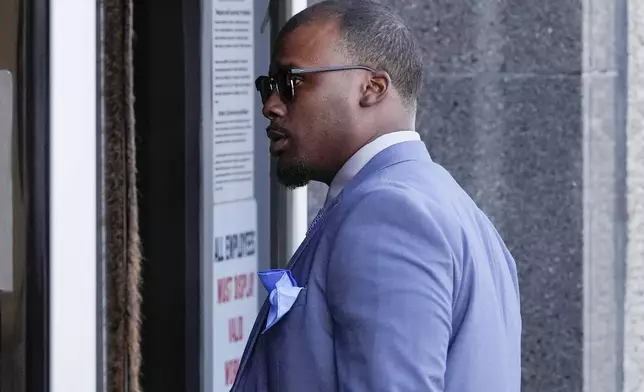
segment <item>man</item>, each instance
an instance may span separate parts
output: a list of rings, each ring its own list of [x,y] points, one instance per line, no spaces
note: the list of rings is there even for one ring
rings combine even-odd
[[[233,391],[338,391],[519,392],[521,324],[516,264],[491,223],[446,171],[433,162],[414,128],[416,107],[421,84],[422,62],[419,48],[400,18],[385,7],[366,0],[341,0],[321,2],[303,11],[285,25],[278,38],[267,77],[259,77],[256,83],[264,102],[263,113],[271,122],[268,131],[271,153],[278,158],[278,177],[286,187],[299,187],[314,179],[330,185],[326,203],[285,271],[270,271],[260,276],[270,294],[257,319],[241,362]]]

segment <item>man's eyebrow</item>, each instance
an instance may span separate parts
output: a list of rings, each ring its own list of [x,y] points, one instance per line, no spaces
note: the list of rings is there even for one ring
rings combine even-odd
[[[286,62],[284,63],[280,63],[279,66],[280,69],[287,69],[298,68],[300,67],[296,64],[292,62]]]
[[[275,62],[270,65],[269,70],[269,74],[273,74],[277,72],[282,71],[289,70],[295,68],[301,68],[296,64],[292,62]]]

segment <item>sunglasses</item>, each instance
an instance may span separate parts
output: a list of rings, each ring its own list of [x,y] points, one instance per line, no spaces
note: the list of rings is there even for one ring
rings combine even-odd
[[[263,104],[265,104],[273,93],[278,93],[283,103],[288,104],[295,98],[295,86],[294,77],[303,74],[314,73],[360,69],[374,72],[374,69],[364,66],[356,65],[354,66],[336,66],[317,68],[294,68],[280,72],[273,76],[261,76],[256,79],[255,84],[257,90],[260,94]]]

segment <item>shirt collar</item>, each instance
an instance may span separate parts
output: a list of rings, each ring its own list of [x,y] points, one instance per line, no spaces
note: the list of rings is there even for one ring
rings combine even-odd
[[[324,207],[328,206],[333,199],[339,195],[344,188],[354,177],[375,155],[389,147],[399,143],[410,141],[415,141],[420,140],[419,134],[414,131],[397,131],[380,136],[358,150],[341,168],[335,176],[329,188],[325,202]]]

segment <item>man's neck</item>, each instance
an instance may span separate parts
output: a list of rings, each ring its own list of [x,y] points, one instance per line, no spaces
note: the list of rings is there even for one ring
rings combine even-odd
[[[398,109],[397,115],[387,119],[377,118],[384,116],[372,117],[365,123],[351,131],[346,132],[349,135],[353,135],[353,137],[342,142],[343,148],[338,153],[342,155],[342,159],[335,169],[329,172],[322,178],[316,179],[329,186],[343,165],[362,148],[382,136],[388,134],[401,131],[415,131],[415,114],[401,113]]]

